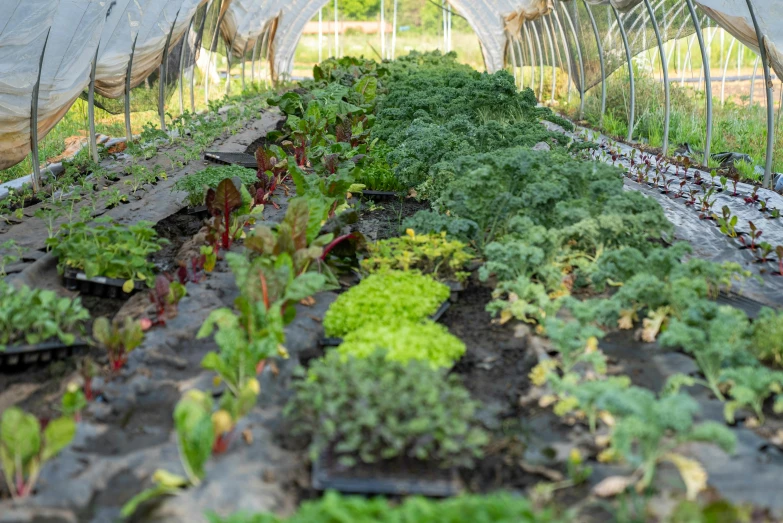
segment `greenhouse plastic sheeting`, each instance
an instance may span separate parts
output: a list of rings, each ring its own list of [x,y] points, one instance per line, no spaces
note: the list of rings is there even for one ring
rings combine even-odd
[[[715,21],[744,44],[758,53],[759,47],[754,26],[745,0],[697,0],[698,5]],[[778,78],[783,77],[783,0],[765,0],[753,2],[757,21],[766,42],[766,47],[771,67],[775,68]]]
[[[77,0],[21,0],[14,2],[3,0],[3,7],[0,11],[0,170],[20,162],[30,151],[32,95],[38,76],[40,56],[47,41],[46,51],[41,69],[38,116],[39,140],[60,120],[88,83],[91,66],[106,16],[109,2]]]
[[[251,50],[255,44],[256,39],[260,37],[271,20],[277,16],[279,9],[273,2],[254,0],[232,0],[221,24],[221,33],[232,49],[232,55],[241,56]]]

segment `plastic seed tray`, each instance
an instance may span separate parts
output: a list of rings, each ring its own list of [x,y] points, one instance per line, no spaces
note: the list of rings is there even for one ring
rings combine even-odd
[[[133,293],[145,289],[144,285],[140,282],[135,282],[133,290],[130,293],[124,292],[123,287],[125,280],[101,277],[87,278],[86,274],[80,271],[70,270],[66,269],[63,275],[64,284],[67,289],[73,291],[78,291],[80,294],[105,298],[116,299],[128,299]]]
[[[205,160],[225,165],[237,165],[251,169],[256,170],[258,166],[256,158],[250,154],[242,153],[218,152],[205,152],[204,155]]]
[[[451,301],[447,300],[441,305],[437,311],[430,316],[430,319],[435,322],[439,320],[451,306]],[[321,339],[321,346],[326,347],[335,347],[341,345],[344,339],[335,337],[336,338],[325,337]]]
[[[15,346],[9,346],[4,350],[0,350],[0,371],[10,369],[14,367],[36,364],[46,363],[57,360],[63,359],[90,346],[85,340],[77,340],[73,345],[67,346],[58,341],[46,342],[35,345]]]
[[[312,486],[317,490],[334,490],[344,493],[378,495],[418,495],[430,497],[450,497],[459,494],[461,490],[460,483],[455,470],[451,469],[441,469],[434,465],[428,466],[426,471],[404,471],[386,470],[383,463],[375,464],[372,468],[372,476],[365,473],[356,473],[351,470],[341,470],[328,464],[328,460],[321,457],[312,464]]]

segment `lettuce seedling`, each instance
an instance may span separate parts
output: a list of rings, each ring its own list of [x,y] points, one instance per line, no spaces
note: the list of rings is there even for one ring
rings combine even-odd
[[[467,351],[464,343],[452,334],[443,326],[428,320],[420,323],[405,322],[377,325],[370,325],[348,334],[337,351],[347,357],[357,357],[366,358],[380,348],[386,350],[386,359],[405,363],[411,360],[421,360],[429,362],[434,368],[443,367],[449,368]]]
[[[32,494],[43,465],[62,451],[74,438],[76,431],[76,424],[72,418],[65,416],[50,421],[42,431],[38,419],[16,407],[9,407],[0,417],[0,458],[5,480],[13,498],[21,498]]]
[[[323,323],[327,336],[338,337],[371,325],[381,325],[393,322],[408,321],[417,322],[434,313],[450,295],[450,289],[445,285],[436,281],[429,277],[415,272],[389,271],[371,275],[359,284],[339,296],[326,313]]]
[[[109,358],[111,370],[114,372],[119,372],[127,361],[127,355],[142,343],[144,335],[140,322],[134,320],[130,317],[126,316],[122,325],[116,320],[111,322],[105,317],[101,317],[95,320],[93,327],[93,337],[107,350]]]
[[[413,229],[407,229],[405,236],[380,241],[376,243],[368,244],[368,255],[361,263],[362,268],[370,273],[382,272],[386,270],[416,270],[431,276],[440,281],[464,282],[470,274],[465,269],[473,257],[467,250],[467,246],[460,241],[447,239],[447,235],[445,231],[439,234],[416,234]]]

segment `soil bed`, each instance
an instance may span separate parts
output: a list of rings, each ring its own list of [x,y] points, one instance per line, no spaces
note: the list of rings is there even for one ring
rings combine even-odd
[[[420,202],[412,198],[404,198],[396,200],[386,200],[371,206],[365,203],[361,215],[361,224],[359,228],[367,237],[368,241],[376,241],[399,236],[403,220],[421,211],[430,209],[430,203],[425,201]]]

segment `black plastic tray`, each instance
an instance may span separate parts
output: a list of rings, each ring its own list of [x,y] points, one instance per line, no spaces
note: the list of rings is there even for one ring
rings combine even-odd
[[[451,301],[450,299],[443,302],[436,312],[430,315],[429,319],[435,322],[439,321],[439,320],[451,306]],[[320,345],[324,347],[335,347],[341,345],[344,339],[337,337],[333,338],[325,337],[321,339]]]
[[[208,161],[225,165],[237,165],[255,170],[259,167],[256,158],[250,154],[213,151],[213,152],[204,152],[204,159]]]
[[[365,197],[374,200],[389,200],[401,198],[402,194],[400,193],[389,191],[382,191],[364,190],[360,193]]]
[[[73,345],[67,346],[58,341],[46,342],[35,345],[15,346],[9,346],[4,350],[0,350],[0,371],[8,368],[39,363],[47,363],[51,361],[62,359],[72,355],[77,352],[87,348],[89,345],[87,341],[77,339]]]
[[[317,490],[334,490],[344,493],[378,495],[418,495],[430,497],[450,497],[459,494],[461,490],[459,479],[454,469],[443,469],[437,479],[425,479],[412,475],[384,475],[382,464],[378,466],[378,476],[373,478],[361,477],[352,477],[350,471],[338,472],[329,469],[322,457],[312,463],[312,487]]]
[[[126,299],[136,292],[144,289],[146,287],[140,282],[135,282],[133,291],[126,293],[122,288],[126,280],[101,277],[87,278],[86,274],[80,271],[66,269],[63,274],[64,284],[68,290],[81,292],[80,294],[113,299]]]

